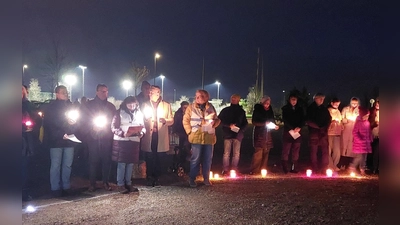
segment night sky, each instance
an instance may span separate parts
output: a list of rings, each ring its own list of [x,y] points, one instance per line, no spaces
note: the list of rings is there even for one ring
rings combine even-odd
[[[168,101],[173,101],[173,89],[176,89],[177,100],[182,95],[193,97],[196,89],[201,88],[202,61],[204,56],[205,64],[205,89],[209,91],[212,98],[217,98],[217,89],[216,80],[221,82],[220,97],[228,101],[231,94],[238,93],[245,98],[249,88],[255,84],[257,60],[257,48],[260,48],[264,61],[264,69],[265,79],[264,92],[272,97],[273,102],[277,104],[283,100],[283,90],[287,91],[295,87],[300,89],[304,86],[313,94],[318,91],[341,98],[345,105],[353,95],[361,97],[372,90],[377,84],[378,69],[377,54],[378,7],[376,1],[165,1],[23,1],[23,63],[30,65],[25,74],[27,79],[34,77],[39,79],[43,91],[50,91],[50,87],[41,76],[46,53],[52,50],[51,40],[57,38],[67,53],[67,59],[73,68],[81,64],[89,67],[85,72],[85,96],[94,97],[96,83],[106,83],[109,87],[109,95],[122,100],[126,95],[120,84],[130,67],[130,63],[134,61],[151,70],[148,80],[153,84],[154,64],[154,55],[157,51],[162,55],[157,64],[157,72],[166,76],[164,83],[164,98]],[[81,96],[81,82],[72,88],[74,98]],[[81,80],[81,70],[72,68],[71,72],[76,73]],[[156,84],[161,86],[161,78],[156,78]]]

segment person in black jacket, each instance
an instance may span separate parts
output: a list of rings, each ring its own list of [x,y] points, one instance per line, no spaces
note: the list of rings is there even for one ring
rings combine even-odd
[[[273,143],[271,133],[272,130],[277,130],[280,128],[275,125],[275,120],[273,110],[271,106],[271,100],[269,96],[264,96],[259,103],[255,104],[254,109],[252,116],[252,124],[254,125],[253,132],[253,145],[255,150],[251,164],[250,170],[250,174],[259,174],[262,169],[267,169],[268,160],[270,149],[273,148]]]
[[[223,167],[222,175],[227,175],[229,172],[230,156],[233,148],[233,154],[231,167],[230,169],[238,172],[238,165],[240,157],[240,152],[241,142],[244,136],[244,132],[248,124],[245,111],[243,109],[239,104],[240,100],[240,95],[236,94],[233,94],[230,99],[231,105],[223,109],[222,109],[218,117],[221,121],[224,141]]]
[[[313,98],[314,102],[310,104],[307,109],[307,117],[306,122],[308,126],[309,132],[309,137],[310,155],[312,168],[315,173],[323,173],[328,167],[329,162],[328,133],[328,129],[331,122],[331,116],[326,106],[323,105],[325,95],[321,93],[316,93]],[[322,157],[321,161],[321,167],[318,166],[318,156],[317,158],[318,149],[320,149]]]
[[[50,157],[51,161],[50,174],[50,183],[53,196],[57,197],[63,194],[68,194],[68,190],[71,188],[70,182],[71,168],[74,156],[74,143],[69,139],[69,135],[73,135],[76,128],[77,112],[68,100],[68,92],[66,87],[62,85],[55,87],[56,100],[51,102],[49,106],[45,110],[43,124],[45,133],[44,136],[44,141],[50,148]]]
[[[108,87],[104,84],[98,84],[96,88],[96,97],[92,100],[88,101],[86,105],[82,108],[82,113],[81,134],[84,138],[83,142],[87,142],[89,154],[89,174],[90,186],[88,190],[91,192],[95,191],[96,187],[97,164],[101,161],[102,165],[102,180],[104,189],[111,191],[112,189],[109,184],[109,177],[111,166],[111,156],[113,137],[113,133],[111,129],[111,123],[116,110],[115,106],[107,100],[108,96]]]
[[[183,100],[180,104],[181,107],[174,113],[174,123],[172,126],[172,132],[179,136],[179,141],[179,162],[181,165],[185,165],[185,163],[189,160],[185,160],[189,157],[190,153],[190,144],[188,140],[188,137],[184,129],[183,124],[183,116],[187,107],[189,106],[189,102]],[[185,170],[188,170],[188,167],[184,167]]]
[[[297,164],[302,140],[302,136],[299,136],[301,129],[305,123],[305,115],[303,108],[297,104],[298,97],[294,94],[290,94],[288,101],[286,105],[282,107],[282,118],[284,123],[282,156],[281,155],[282,163],[282,167],[284,174],[289,172],[296,173],[298,172]],[[292,150],[292,160],[290,165],[288,161],[290,150]]]

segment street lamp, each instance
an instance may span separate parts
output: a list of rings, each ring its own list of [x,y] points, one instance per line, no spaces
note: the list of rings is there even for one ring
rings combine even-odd
[[[64,78],[65,83],[67,83],[69,87],[70,97],[71,101],[73,101],[72,96],[72,84],[73,86],[76,82],[76,76],[71,74],[67,75]]]
[[[161,91],[161,95],[163,99],[163,89],[165,76],[164,75],[160,75],[160,77],[162,80]]]
[[[24,78],[24,70],[28,68],[28,65],[24,64],[22,68],[22,75]]]
[[[154,71],[155,75],[154,73],[153,85],[155,85],[155,80],[157,73],[157,59],[161,57],[162,56],[158,53],[156,53],[154,57]]]
[[[128,80],[124,80],[122,84],[124,89],[126,90],[126,96],[128,96],[129,92],[129,90],[132,86],[132,82]]]
[[[285,95],[285,90],[283,90],[283,103],[285,106],[285,100],[286,102]]]
[[[84,76],[85,72],[84,74],[85,69],[87,69],[87,67],[82,65],[78,65],[80,66],[78,67],[82,69],[82,96],[85,96],[84,91]]]
[[[217,84],[217,99],[219,99],[219,94],[220,84],[222,84],[218,81],[216,81],[215,84]]]

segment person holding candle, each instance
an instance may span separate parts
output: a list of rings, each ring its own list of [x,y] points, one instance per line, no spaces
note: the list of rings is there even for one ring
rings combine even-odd
[[[350,101],[350,104],[342,109],[342,122],[344,126],[344,128],[342,132],[342,141],[341,158],[339,163],[339,167],[342,169],[346,168],[347,165],[351,162],[354,155],[352,150],[353,142],[353,133],[352,133],[354,126],[354,124],[359,113],[358,110],[360,100],[356,97],[352,97]]]
[[[112,103],[107,100],[108,96],[108,87],[104,84],[98,84],[96,88],[96,94],[95,98],[87,102],[82,109],[81,131],[81,135],[85,138],[82,141],[87,143],[89,155],[89,175],[90,185],[88,191],[92,192],[96,190],[96,186],[97,166],[100,161],[102,165],[102,178],[103,188],[109,191],[113,190],[109,184],[109,177],[111,166],[111,155],[113,139],[113,133],[111,129],[111,123],[116,111],[116,107]]]
[[[197,187],[196,179],[200,168],[200,162],[202,166],[202,173],[204,181],[203,181],[206,186],[211,186],[212,184],[209,179],[213,155],[213,147],[216,142],[215,128],[221,123],[214,107],[209,101],[209,93],[205,90],[197,90],[195,96],[195,101],[189,105],[185,112],[183,119],[183,125],[192,147],[192,152],[190,162],[189,183],[190,187]]]
[[[263,96],[259,103],[255,104],[254,109],[252,116],[252,124],[254,125],[253,132],[253,145],[255,149],[252,160],[250,168],[250,175],[260,174],[261,169],[267,169],[268,160],[270,149],[273,148],[273,143],[271,134],[271,130],[278,130],[279,128],[275,123],[275,119],[273,110],[271,106],[271,98],[268,96]]]
[[[315,100],[307,107],[307,117],[306,122],[308,126],[309,132],[309,140],[310,154],[311,164],[313,172],[323,174],[325,173],[326,169],[328,169],[329,162],[328,135],[328,128],[331,122],[331,116],[326,106],[323,105],[325,95],[321,93],[316,93],[313,98]],[[318,150],[322,151],[321,152],[321,164],[319,167],[318,158]]]
[[[159,186],[159,178],[162,171],[161,158],[165,156],[166,152],[169,151],[169,131],[168,127],[173,125],[174,121],[172,114],[171,104],[163,100],[160,94],[162,90],[157,86],[151,86],[150,93],[150,99],[144,102],[142,106],[145,120],[144,122],[146,130],[146,134],[141,141],[141,150],[145,153],[147,186]]]
[[[352,149],[355,155],[352,162],[350,163],[349,168],[350,172],[354,172],[359,168],[361,175],[365,175],[365,168],[366,158],[368,153],[372,153],[372,149],[371,144],[373,140],[372,132],[370,128],[370,122],[368,121],[369,113],[368,109],[363,107],[359,107],[359,114],[354,125],[353,134],[354,139],[353,142],[353,147]]]
[[[340,100],[337,98],[332,98],[332,99],[328,108],[330,114],[332,118],[331,123],[328,129],[328,136],[329,158],[329,168],[333,170],[334,171],[338,171],[340,170],[337,166],[339,162],[341,151],[340,153],[341,147],[341,135],[343,128],[342,120],[342,116],[340,111],[338,108],[340,104]]]
[[[43,121],[44,133],[43,141],[50,149],[50,182],[52,194],[54,197],[58,197],[62,195],[67,195],[71,187],[70,182],[71,169],[74,157],[74,149],[75,143],[68,139],[68,135],[74,134],[77,128],[76,121],[77,123],[77,118],[72,118],[68,116],[68,113],[74,109],[73,105],[68,100],[68,92],[66,86],[60,85],[55,88],[56,99],[49,104],[44,113],[45,116]]]

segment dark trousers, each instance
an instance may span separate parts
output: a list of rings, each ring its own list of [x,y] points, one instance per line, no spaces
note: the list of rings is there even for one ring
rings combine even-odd
[[[379,169],[379,138],[377,138],[373,140],[372,145],[372,170],[375,171]]]
[[[190,159],[190,155],[191,145],[188,140],[188,136],[186,135],[179,135],[179,159],[178,159],[180,163],[184,163],[188,161],[190,161],[186,159]]]
[[[91,186],[95,186],[97,174],[97,171],[98,163],[101,162],[102,168],[102,182],[104,183],[108,183],[109,181],[109,177],[111,166],[111,156],[112,144],[112,140],[108,141],[104,141],[100,140],[102,141],[96,141],[90,142],[88,143],[89,155],[89,176],[90,184]]]
[[[151,178],[158,179],[162,173],[162,163],[161,158],[167,153],[163,152],[145,152],[146,170],[147,178]]]
[[[328,168],[329,164],[329,152],[328,135],[310,135],[310,141],[309,145],[310,149],[310,156],[312,169],[317,172],[322,172]],[[321,167],[318,166],[318,150],[321,150]]]
[[[292,137],[288,132],[284,132],[283,137],[283,144],[281,160],[288,161],[290,152],[291,149],[292,151],[292,162],[293,162],[297,161],[299,157],[299,153],[301,145],[301,137],[294,139]]]
[[[260,173],[261,171],[261,169],[267,169],[268,160],[270,149],[270,148],[266,146],[267,147],[261,148],[263,147],[255,147],[255,151],[253,155],[252,161],[251,163],[250,172],[256,173]]]

